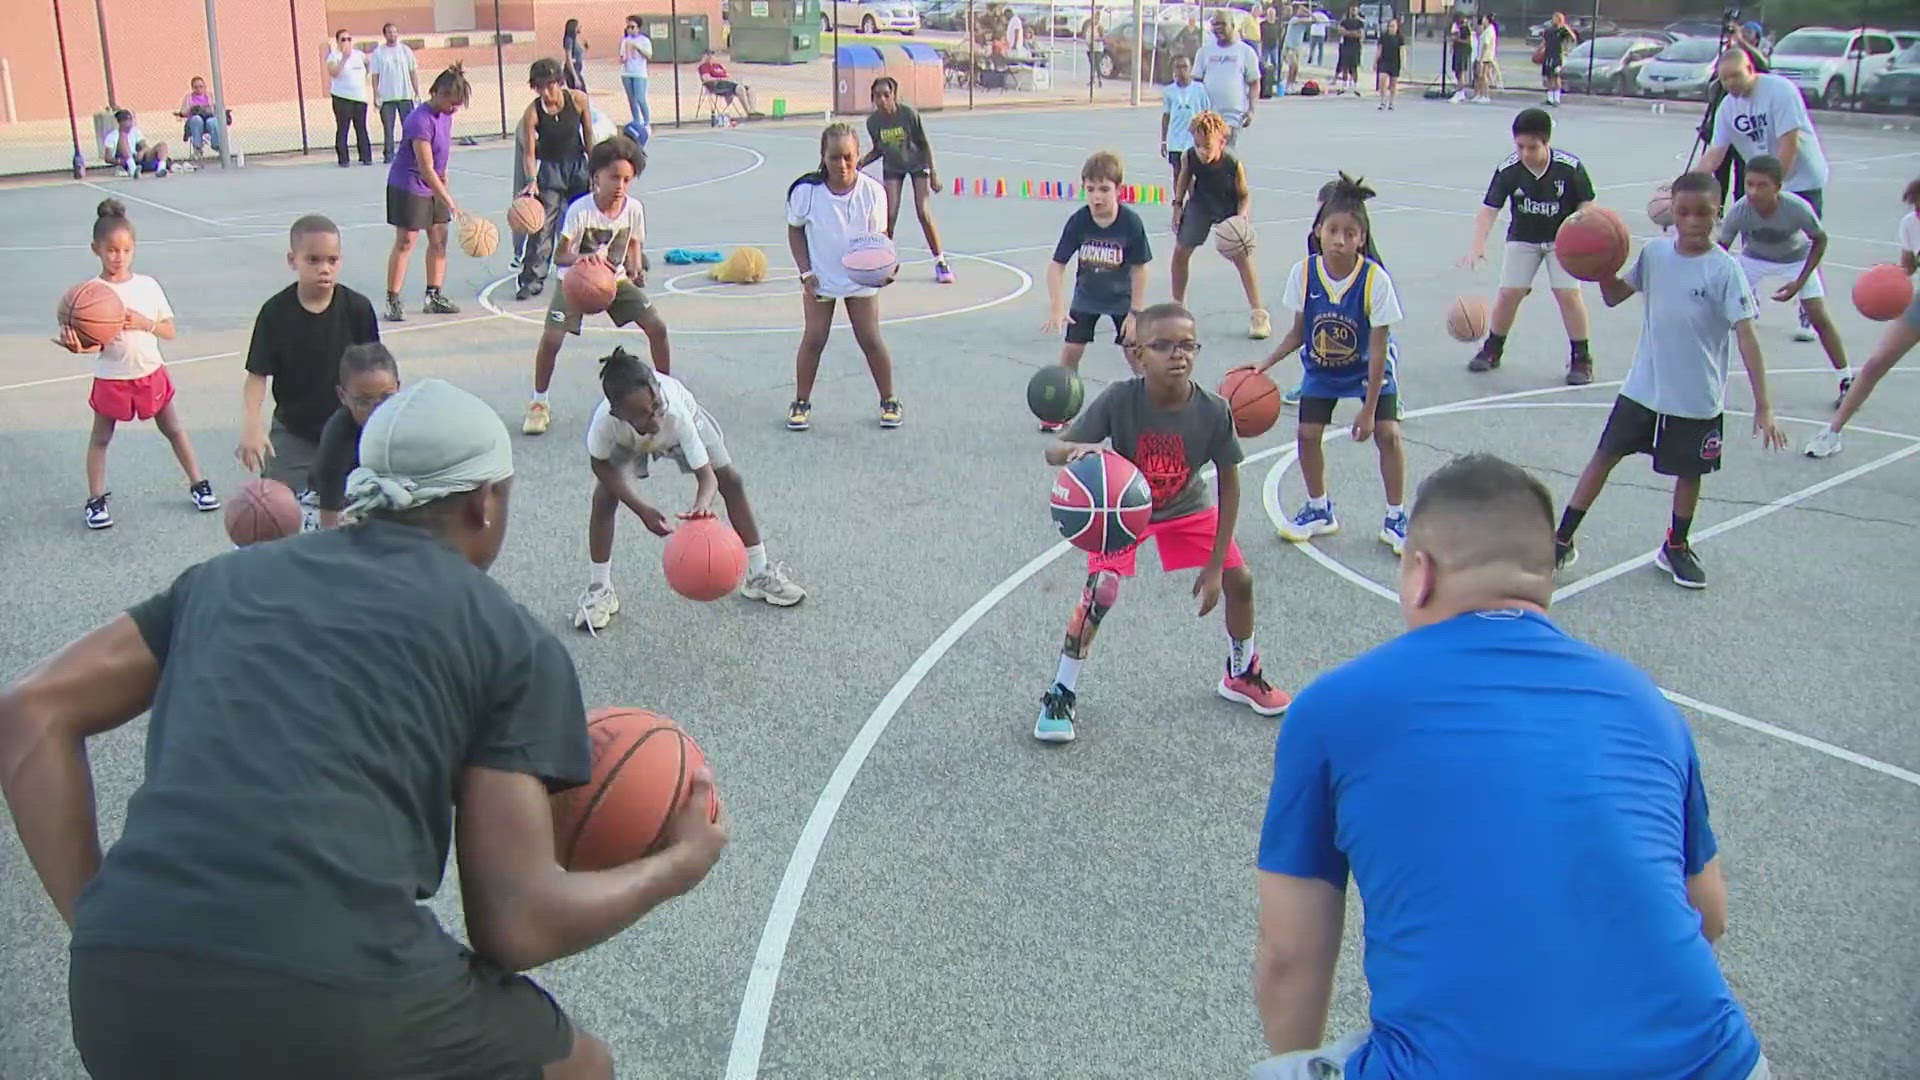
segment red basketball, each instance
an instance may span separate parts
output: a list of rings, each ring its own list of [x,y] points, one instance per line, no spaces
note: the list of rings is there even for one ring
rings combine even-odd
[[[1609,209],[1589,205],[1564,220],[1557,233],[1554,248],[1557,258],[1568,273],[1583,281],[1596,282],[1615,275],[1625,264],[1630,252],[1631,234],[1621,218]]]
[[[563,279],[562,287],[567,305],[584,314],[596,314],[604,312],[610,307],[617,293],[617,281],[613,268],[598,260],[590,262],[576,263],[568,269]]]
[[[61,325],[71,328],[84,346],[91,348],[104,346],[118,337],[124,328],[125,307],[118,293],[106,283],[97,279],[90,279],[73,287],[62,297],[57,310],[57,318]]]
[[[1237,435],[1243,438],[1253,438],[1264,434],[1272,428],[1280,415],[1282,400],[1276,384],[1265,374],[1251,367],[1241,367],[1228,371],[1217,392],[1229,403]]]
[[[658,849],[667,819],[687,801],[694,773],[706,763],[699,746],[670,719],[644,710],[628,708],[600,708],[590,714],[587,721],[591,750],[591,781],[553,798],[552,809],[556,853],[562,866],[571,871],[604,870],[634,862]],[[719,804],[717,792],[709,803],[710,820],[718,819]]]
[[[1050,509],[1056,529],[1072,544],[1090,552],[1109,554],[1120,552],[1138,543],[1151,519],[1153,497],[1144,476],[1133,463],[1109,449],[1074,460],[1059,471],[1052,487]]]
[[[238,547],[280,539],[301,531],[303,515],[299,501],[288,486],[278,481],[264,478],[254,478],[245,482],[225,504],[225,526],[230,539]]]
[[[1856,281],[1852,290],[1852,298],[1857,310],[1869,320],[1884,322],[1899,318],[1914,301],[1914,287],[1909,275],[1896,264],[1878,264],[1864,271]]]
[[[729,594],[741,585],[747,566],[747,554],[742,540],[728,524],[715,517],[682,521],[666,541],[663,556],[664,572],[669,585],[682,596],[701,601],[714,601]]]

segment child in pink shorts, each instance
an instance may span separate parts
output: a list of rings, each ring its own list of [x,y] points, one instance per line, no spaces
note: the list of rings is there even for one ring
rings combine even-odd
[[[1163,571],[1201,569],[1193,590],[1203,617],[1224,597],[1229,646],[1226,669],[1216,688],[1219,695],[1269,717],[1284,713],[1291,699],[1265,680],[1253,642],[1253,582],[1233,537],[1240,501],[1239,464],[1243,457],[1226,401],[1193,383],[1190,372],[1200,350],[1193,316],[1180,304],[1159,304],[1137,316],[1134,337],[1141,376],[1110,387],[1075,419],[1060,441],[1046,450],[1047,461],[1057,467],[1100,450],[1105,441],[1140,469],[1151,490],[1153,511],[1143,538],[1155,541]],[[1133,576],[1139,544],[1113,555],[1089,555],[1086,586],[1069,624],[1054,684],[1044,695],[1033,735],[1043,742],[1073,741],[1077,677],[1102,618],[1117,600],[1121,578]],[[1197,472],[1209,462],[1216,467],[1219,503],[1214,506]]]

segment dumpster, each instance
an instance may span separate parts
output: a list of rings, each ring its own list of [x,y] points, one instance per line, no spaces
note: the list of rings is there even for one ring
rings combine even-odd
[[[886,74],[894,78],[899,85],[899,101],[921,111],[942,109],[945,83],[944,60],[939,50],[920,42],[886,46],[885,56]]]
[[[650,14],[640,16],[645,32],[652,41],[654,50],[652,59],[656,62],[671,63],[683,63],[698,62],[711,47],[709,33],[709,20],[705,14],[691,15],[684,14],[674,18],[667,15]]]
[[[885,60],[879,48],[871,45],[842,45],[836,52],[836,83],[833,109],[835,113],[863,115],[871,110],[870,88],[873,80],[887,73]]]
[[[739,62],[789,64],[809,62],[819,57],[819,0],[727,0],[728,24],[731,28],[728,48],[730,59]]]

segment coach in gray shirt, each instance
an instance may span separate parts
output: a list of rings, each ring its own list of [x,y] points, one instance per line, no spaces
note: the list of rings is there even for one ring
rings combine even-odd
[[[1710,174],[1717,170],[1731,148],[1748,162],[1761,155],[1772,155],[1782,163],[1786,190],[1806,200],[1817,213],[1823,213],[1823,192],[1830,170],[1804,101],[1797,87],[1783,76],[1757,73],[1747,52],[1736,48],[1723,53],[1718,62],[1718,77],[1728,93],[1715,118],[1711,144],[1693,168]]]

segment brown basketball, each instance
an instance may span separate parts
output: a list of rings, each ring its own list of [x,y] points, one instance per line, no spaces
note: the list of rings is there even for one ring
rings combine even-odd
[[[1214,227],[1215,248],[1225,259],[1234,260],[1252,253],[1255,245],[1255,233],[1249,220],[1243,216],[1235,216],[1222,221]]]
[[[1228,371],[1217,392],[1228,401],[1233,417],[1236,434],[1244,439],[1266,434],[1277,422],[1283,402],[1276,384],[1265,374],[1250,367],[1241,367]]]
[[[1456,297],[1448,309],[1446,319],[1447,332],[1455,341],[1466,342],[1477,341],[1485,335],[1488,329],[1489,309],[1484,299],[1472,296]]]
[[[486,258],[496,250],[498,242],[498,229],[490,219],[470,214],[463,214],[458,221],[458,241],[464,253],[473,258]]]
[[[1662,229],[1673,226],[1672,205],[1672,185],[1670,181],[1663,181],[1657,186],[1647,205],[1647,214],[1651,222]]]
[[[1630,252],[1631,234],[1618,215],[1607,208],[1588,205],[1567,218],[1557,232],[1554,249],[1556,256],[1570,275],[1583,281],[1596,282],[1616,274],[1625,264]]]
[[[225,504],[225,524],[230,540],[239,547],[280,539],[300,532],[302,525],[302,509],[293,492],[282,482],[264,478],[254,478],[245,482]]]
[[[58,304],[57,317],[61,325],[71,328],[85,347],[101,347],[117,338],[124,328],[125,307],[117,292],[106,283],[98,279],[89,279],[69,289]]]
[[[543,204],[538,198],[531,196],[519,196],[514,199],[510,205],[507,218],[511,231],[520,235],[529,235],[539,232],[544,226],[546,217]]]
[[[607,311],[616,296],[617,284],[613,269],[601,261],[574,264],[568,268],[562,283],[565,299],[570,307],[584,314],[597,314]]]
[[[556,852],[562,866],[571,871],[603,870],[630,863],[658,849],[667,820],[687,799],[694,774],[706,761],[698,745],[670,719],[645,710],[621,707],[595,709],[587,719],[591,751],[591,781],[551,800]],[[718,820],[719,806],[717,793],[709,804],[710,819]]]

